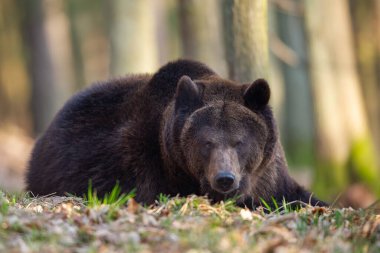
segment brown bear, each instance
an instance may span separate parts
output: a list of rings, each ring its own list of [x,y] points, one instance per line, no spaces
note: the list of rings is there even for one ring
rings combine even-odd
[[[268,103],[270,96],[270,88],[265,80],[259,79],[250,84],[241,84],[221,78],[209,68],[201,63],[187,60],[178,60],[164,66],[153,75],[136,75],[97,84],[80,92],[70,99],[57,115],[44,134],[38,139],[33,150],[26,178],[27,188],[34,194],[41,195],[53,193],[61,195],[67,193],[82,195],[87,191],[89,179],[99,195],[107,194],[118,181],[124,193],[136,189],[136,200],[142,203],[151,204],[160,193],[173,196],[177,195],[184,196],[191,194],[206,195],[215,202],[235,196],[238,204],[252,208],[260,204],[261,199],[272,204],[272,198],[281,203],[283,199],[287,201],[300,201],[314,205],[325,205],[296,183],[289,175],[276,124]]]

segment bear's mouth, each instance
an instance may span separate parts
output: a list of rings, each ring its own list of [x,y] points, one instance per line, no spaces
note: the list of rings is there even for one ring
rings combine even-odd
[[[240,199],[244,197],[242,193],[243,193],[246,186],[245,180],[244,179],[239,182],[238,187],[235,188],[224,192],[213,189],[211,185],[208,181],[208,180],[205,179],[200,181],[201,193],[203,195],[207,195],[210,200],[215,203],[218,202],[228,199]]]

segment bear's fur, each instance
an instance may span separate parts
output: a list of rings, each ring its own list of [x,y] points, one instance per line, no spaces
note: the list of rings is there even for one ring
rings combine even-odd
[[[54,193],[61,195],[67,192],[81,196],[87,191],[89,179],[100,196],[110,191],[118,181],[123,191],[128,192],[136,188],[136,201],[148,204],[153,203],[159,193],[185,196],[190,194],[207,195],[215,202],[229,197],[238,196],[237,203],[252,208],[260,203],[260,197],[270,203],[273,196],[281,204],[283,197],[288,201],[298,200],[315,205],[324,205],[301,187],[289,176],[275,121],[268,103],[270,95],[269,87],[265,80],[259,79],[251,84],[241,84],[221,78],[206,66],[198,62],[183,60],[179,60],[163,66],[155,75],[136,75],[97,84],[80,92],[70,99],[57,115],[47,130],[37,141],[34,148],[26,177],[27,189],[38,195]]]

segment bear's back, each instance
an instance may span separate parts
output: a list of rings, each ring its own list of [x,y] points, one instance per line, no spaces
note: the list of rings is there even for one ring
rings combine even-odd
[[[61,194],[68,192],[78,193],[87,190],[87,182],[82,182],[85,177],[90,178],[92,173],[99,174],[96,163],[102,160],[113,159],[117,162],[118,158],[113,154],[111,148],[117,145],[115,141],[117,133],[116,129],[122,125],[126,125],[133,108],[134,97],[138,89],[147,84],[152,76],[146,75],[136,75],[95,84],[73,96],[58,113],[44,134],[37,140],[32,154],[26,179],[27,189],[37,194],[48,194],[54,192]],[[67,184],[68,179],[73,183]]]
[[[73,96],[58,113],[49,127],[36,143],[32,153],[26,178],[27,189],[38,195],[54,193],[61,194],[68,192],[80,195],[86,192],[89,178],[99,194],[111,191],[117,180],[127,186],[127,191],[136,186],[134,172],[138,166],[136,162],[147,163],[142,159],[142,154],[146,156],[159,157],[159,140],[158,132],[161,114],[165,107],[173,97],[176,89],[178,79],[185,74],[195,79],[215,74],[206,66],[197,62],[185,60],[178,60],[164,66],[153,75],[139,75],[116,79],[94,85]]]

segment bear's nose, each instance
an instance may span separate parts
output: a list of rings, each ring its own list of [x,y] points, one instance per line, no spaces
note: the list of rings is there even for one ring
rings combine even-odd
[[[217,186],[221,191],[226,192],[230,190],[232,185],[233,185],[235,180],[235,176],[232,173],[228,172],[221,172],[216,175],[215,180]]]

